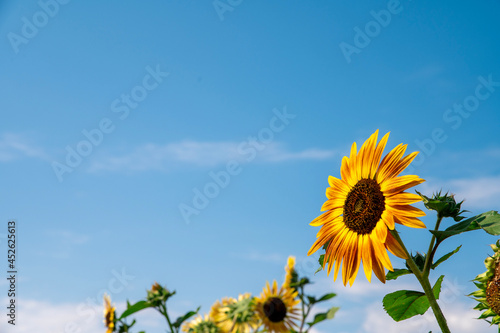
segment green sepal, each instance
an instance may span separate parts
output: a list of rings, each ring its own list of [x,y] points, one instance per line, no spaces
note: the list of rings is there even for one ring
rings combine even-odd
[[[484,319],[491,316],[495,316],[496,314],[493,310],[489,309],[487,310],[480,315],[481,316],[477,318],[479,319]]]

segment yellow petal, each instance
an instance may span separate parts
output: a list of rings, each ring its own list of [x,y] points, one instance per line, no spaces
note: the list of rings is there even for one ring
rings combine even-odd
[[[391,233],[388,233],[385,244],[388,250],[394,255],[399,257],[403,259],[408,259],[408,257],[404,249],[398,241],[393,237]]]

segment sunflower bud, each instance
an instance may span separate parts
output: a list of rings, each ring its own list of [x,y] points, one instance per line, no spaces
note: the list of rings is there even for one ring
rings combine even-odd
[[[150,290],[147,291],[147,301],[154,305],[152,306],[157,306],[164,302],[166,302],[168,298],[175,294],[175,291],[171,292],[156,282],[152,285],[152,286]]]
[[[442,195],[440,191],[436,193],[430,198],[416,191],[422,198],[425,206],[430,210],[434,210],[438,212],[438,216],[445,218],[446,217],[451,217],[457,222],[463,219],[464,217],[459,215],[466,211],[464,210],[461,211],[461,204],[463,203],[463,199],[461,202],[457,203],[454,197],[454,194],[448,194],[448,192]]]

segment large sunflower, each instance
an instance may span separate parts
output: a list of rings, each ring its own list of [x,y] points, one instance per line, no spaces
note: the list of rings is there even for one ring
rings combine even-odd
[[[482,311],[485,310],[478,319],[484,319],[488,321],[492,324],[500,325],[500,245],[500,240],[490,246],[494,252],[493,256],[486,258],[485,265],[487,269],[485,273],[479,274],[473,281],[478,288],[479,289],[468,296],[473,296],[475,300],[479,302],[475,309]]]
[[[106,333],[111,333],[114,331],[115,325],[115,307],[111,305],[111,300],[109,295],[105,294],[104,295],[104,323],[107,329]]]
[[[362,145],[358,153],[356,143],[352,145],[350,157],[344,156],[340,171],[341,179],[330,176],[326,195],[328,199],[323,205],[321,210],[326,212],[309,223],[313,226],[321,226],[317,239],[308,252],[308,256],[326,245],[323,269],[328,262],[328,275],[334,265],[334,280],[336,280],[342,262],[342,274],[344,286],[349,282],[352,286],[362,261],[365,274],[370,282],[372,269],[380,281],[385,282],[385,268],[393,270],[386,249],[400,258],[407,259],[406,253],[388,230],[393,230],[396,223],[415,228],[425,228],[425,225],[417,218],[426,215],[423,211],[410,205],[421,200],[421,196],[404,191],[425,181],[414,175],[398,176],[412,161],[419,152],[414,152],[403,158],[407,145],[400,144],[391,151],[380,161],[389,136],[388,132],[377,144],[378,130]]]
[[[291,288],[283,286],[278,290],[277,282],[274,280],[272,288],[267,281],[266,286],[261,294],[260,298],[256,298],[256,309],[261,319],[266,331],[273,333],[289,332],[292,329],[297,327],[294,321],[298,320],[298,308],[295,306],[301,302],[297,297],[298,296],[298,292]]]

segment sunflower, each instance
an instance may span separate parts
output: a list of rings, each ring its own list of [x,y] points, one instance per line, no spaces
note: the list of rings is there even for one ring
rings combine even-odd
[[[486,272],[479,275],[473,280],[475,285],[480,289],[470,294],[479,304],[474,309],[481,310],[487,310],[480,315],[479,319],[484,319],[492,317],[491,321],[487,320],[493,325],[494,324],[498,325],[500,322],[500,251],[500,240],[495,244],[490,245],[494,252],[493,256],[489,257],[485,260]]]
[[[255,300],[249,292],[244,294],[240,294],[237,300],[233,298],[223,298],[221,302],[217,301],[212,307],[210,312],[210,316],[214,321],[223,333],[248,333],[258,327],[259,322],[259,318],[254,309]]]
[[[213,320],[207,315],[203,316],[199,315],[188,323],[183,324],[182,331],[190,333],[219,333],[221,332]]]
[[[268,281],[260,297],[256,299],[256,309],[267,331],[276,333],[287,332],[296,327],[294,320],[298,320],[298,308],[295,307],[301,301],[297,298],[298,292],[291,288],[283,286],[278,290],[277,282],[274,280],[272,289]]]
[[[385,268],[393,270],[386,249],[400,258],[407,259],[406,253],[389,231],[394,229],[396,223],[415,228],[425,228],[425,225],[417,218],[426,215],[423,211],[410,205],[421,200],[421,196],[404,191],[425,181],[414,175],[398,176],[412,161],[419,152],[414,152],[403,158],[407,145],[400,144],[391,151],[380,161],[381,157],[389,136],[389,132],[377,143],[378,129],[361,147],[358,153],[356,143],[352,145],[350,157],[344,156],[340,168],[341,179],[330,176],[326,195],[328,199],[323,205],[321,211],[327,211],[309,223],[313,226],[321,226],[317,239],[310,249],[308,256],[324,246],[326,250],[323,262],[323,270],[328,262],[328,276],[335,264],[334,280],[336,280],[342,260],[342,270],[343,284],[353,283],[358,272],[361,260],[367,280],[371,281],[372,270],[380,281],[385,282]]]
[[[295,257],[293,256],[289,256],[288,259],[287,264],[285,267],[285,280],[283,284],[283,288],[290,287],[291,282],[297,282],[295,281],[294,280],[294,275],[296,280],[295,263]]]
[[[104,294],[104,323],[107,329],[106,333],[112,333],[114,330],[115,326],[114,322],[115,318],[115,307],[112,306],[110,296],[106,294]]]

